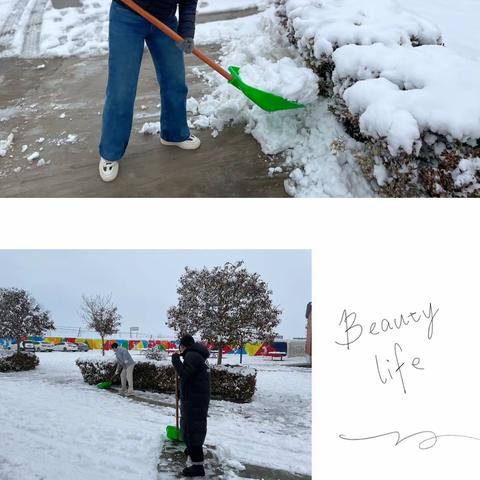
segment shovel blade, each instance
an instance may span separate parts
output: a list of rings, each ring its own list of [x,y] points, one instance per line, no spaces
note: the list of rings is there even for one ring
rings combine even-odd
[[[111,381],[105,381],[96,385],[97,388],[103,389],[107,389],[111,387],[112,383]]]
[[[182,441],[181,432],[176,426],[170,426],[170,425],[166,427],[166,434],[168,439],[172,441],[180,442]]]
[[[284,99],[284,98],[274,94],[260,90],[250,86],[242,81],[239,75],[240,67],[231,66],[227,68],[233,77],[229,82],[241,91],[258,106],[264,110],[270,112],[300,108],[304,108],[304,105]]]

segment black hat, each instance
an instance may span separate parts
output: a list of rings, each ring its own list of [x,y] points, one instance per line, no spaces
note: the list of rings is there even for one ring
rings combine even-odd
[[[118,348],[118,344],[115,342],[111,344],[111,348],[113,349]]]
[[[182,336],[181,340],[180,338],[180,345],[187,347],[190,347],[194,345],[195,343],[195,342],[194,338],[190,335],[187,334],[187,335]]]

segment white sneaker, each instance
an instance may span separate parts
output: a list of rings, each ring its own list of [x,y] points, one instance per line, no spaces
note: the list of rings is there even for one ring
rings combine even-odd
[[[123,395],[127,396],[131,396],[135,393],[132,391],[128,391]]]
[[[116,179],[118,175],[119,169],[119,165],[118,161],[110,161],[106,160],[101,157],[99,164],[99,172],[101,179],[105,182],[110,182]]]
[[[191,136],[183,142],[170,142],[160,138],[162,144],[168,146],[177,146],[182,149],[190,150],[194,150],[199,148],[201,144],[201,143],[200,139],[193,135],[189,135]]]

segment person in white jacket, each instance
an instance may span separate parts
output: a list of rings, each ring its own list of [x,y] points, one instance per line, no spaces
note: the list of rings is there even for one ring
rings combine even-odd
[[[115,354],[117,361],[117,366],[115,374],[120,374],[121,380],[121,390],[120,392],[126,395],[133,395],[133,372],[135,363],[128,350],[123,347],[118,345],[117,343],[112,343],[112,348]],[[128,383],[128,391],[127,388],[127,381]]]

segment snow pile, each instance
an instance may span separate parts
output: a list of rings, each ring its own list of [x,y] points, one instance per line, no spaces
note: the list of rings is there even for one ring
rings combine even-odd
[[[240,66],[240,75],[243,81],[255,87],[305,104],[308,108],[270,113],[263,111],[215,72],[198,73],[208,81],[213,91],[199,101],[197,115],[191,119],[196,128],[212,128],[214,136],[229,124],[245,124],[245,131],[250,134],[260,143],[262,151],[278,163],[290,173],[285,186],[289,195],[304,196],[370,196],[371,191],[355,161],[355,157],[344,149],[340,151],[332,146],[348,144],[354,151],[358,144],[348,138],[343,129],[327,109],[326,102],[318,99],[317,76],[303,65],[303,61],[295,50],[285,40],[272,7],[260,14],[250,17],[250,26],[243,31],[241,39],[231,38],[222,48],[221,65]]]

